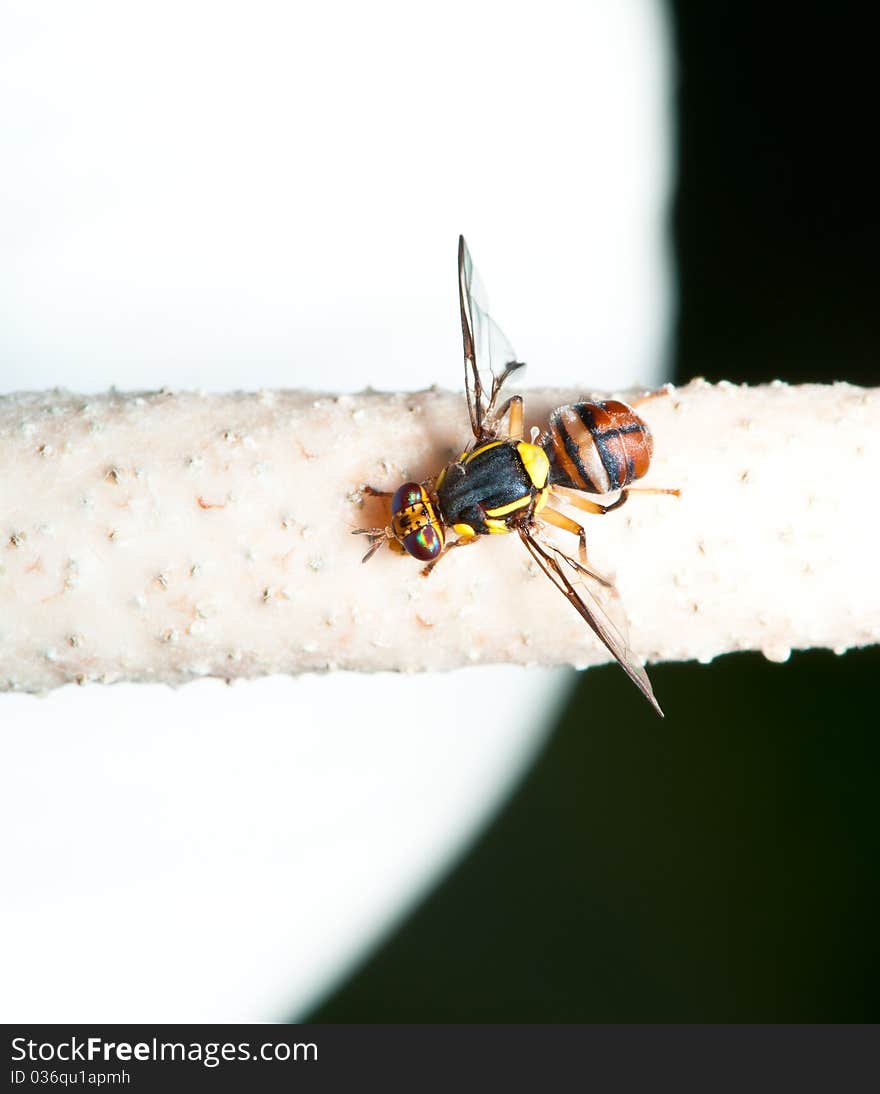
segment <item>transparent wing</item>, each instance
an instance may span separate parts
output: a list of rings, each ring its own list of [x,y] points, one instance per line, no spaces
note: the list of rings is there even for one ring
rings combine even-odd
[[[584,580],[585,576],[606,587],[615,596],[616,592],[611,583],[594,572],[584,567],[547,541],[539,538],[524,525],[518,529],[523,542],[540,568],[572,604],[660,716],[664,716],[645,670],[635,659],[621,630],[610,618]],[[583,593],[577,591],[565,570],[570,570]]]
[[[460,235],[458,257],[459,291],[464,353],[466,395],[472,430],[478,444],[495,436],[492,415],[501,388],[511,374],[522,367],[509,341],[488,313],[486,297],[463,236]]]

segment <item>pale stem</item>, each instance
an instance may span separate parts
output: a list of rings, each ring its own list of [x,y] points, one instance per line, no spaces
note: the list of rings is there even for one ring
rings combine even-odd
[[[382,501],[362,498],[361,484],[392,490],[403,482],[433,475],[470,440],[462,395],[430,391],[411,394],[320,395],[298,392],[215,395],[171,392],[82,396],[56,392],[0,397],[0,689],[42,692],[68,682],[135,680],[179,683],[201,676],[237,677],[330,670],[426,670],[489,662],[584,666],[609,660],[584,623],[534,565],[516,536],[490,536],[469,550],[450,553],[425,580],[416,561],[383,549],[365,566],[359,560],[368,544],[351,529],[386,522]],[[783,661],[792,648],[825,647],[840,651],[880,640],[877,491],[880,480],[880,392],[845,385],[742,387],[696,381],[642,407],[656,442],[646,486],[681,488],[681,498],[644,495],[604,518],[584,514],[592,565],[615,578],[634,653],[648,661],[710,659],[732,650],[757,650]],[[527,391],[525,425],[542,425],[553,406],[586,398],[587,391]],[[554,537],[576,556],[576,539],[556,531]]]

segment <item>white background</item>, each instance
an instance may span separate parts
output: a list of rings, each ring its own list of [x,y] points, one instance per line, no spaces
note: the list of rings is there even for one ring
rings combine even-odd
[[[464,231],[501,324],[530,366],[527,382],[608,388],[661,380],[670,313],[666,220],[669,182],[671,76],[667,32],[657,0],[419,5],[399,3],[44,3],[4,3],[0,19],[0,392],[61,386],[73,389],[314,387],[335,390],[458,385],[462,371],[455,275],[456,236]],[[0,694],[2,905],[0,1016],[3,1020],[233,1020],[288,1018],[321,996],[466,845],[538,748],[561,699],[559,674],[482,667],[441,677],[268,679],[234,687],[208,680],[174,692],[155,686],[65,689],[46,698]],[[416,727],[395,717],[400,709],[422,712]]]

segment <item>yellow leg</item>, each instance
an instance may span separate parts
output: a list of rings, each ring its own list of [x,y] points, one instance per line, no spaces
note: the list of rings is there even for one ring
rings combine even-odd
[[[508,399],[493,416],[491,424],[493,428],[509,412],[508,431],[508,436],[517,441],[522,441],[524,437],[523,429],[524,425],[523,398],[517,395]]]
[[[524,421],[523,400],[521,396],[513,396],[509,401],[509,436],[515,440],[519,441],[523,441],[523,427]]]
[[[680,491],[676,489],[637,487],[628,487],[622,490],[618,499],[611,504],[605,505],[589,500],[583,492],[561,486],[553,486],[553,492],[563,496],[567,502],[584,511],[596,515],[603,515],[623,506],[631,493],[647,494],[666,494],[680,497]]]
[[[624,492],[629,493],[664,495],[669,495],[679,497],[682,492],[677,488],[661,488],[639,487],[627,487]]]
[[[552,492],[558,496],[563,497],[566,502],[586,512],[596,515],[602,515],[625,504],[628,490],[621,491],[621,497],[613,503],[607,506],[591,500],[582,492],[572,488],[553,485]]]
[[[579,558],[582,565],[586,567],[588,563],[587,558],[586,537],[584,528],[574,520],[551,508],[545,507],[540,511],[540,519],[559,528],[578,536],[579,542]]]

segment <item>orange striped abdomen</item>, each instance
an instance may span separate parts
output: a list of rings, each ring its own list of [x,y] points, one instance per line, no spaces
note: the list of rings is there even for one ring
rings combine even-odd
[[[549,483],[592,493],[608,493],[622,488],[645,474],[649,467],[653,444],[649,429],[632,408],[621,402],[612,400],[599,403],[581,403],[560,407],[551,414],[548,427],[539,441],[550,461]]]

